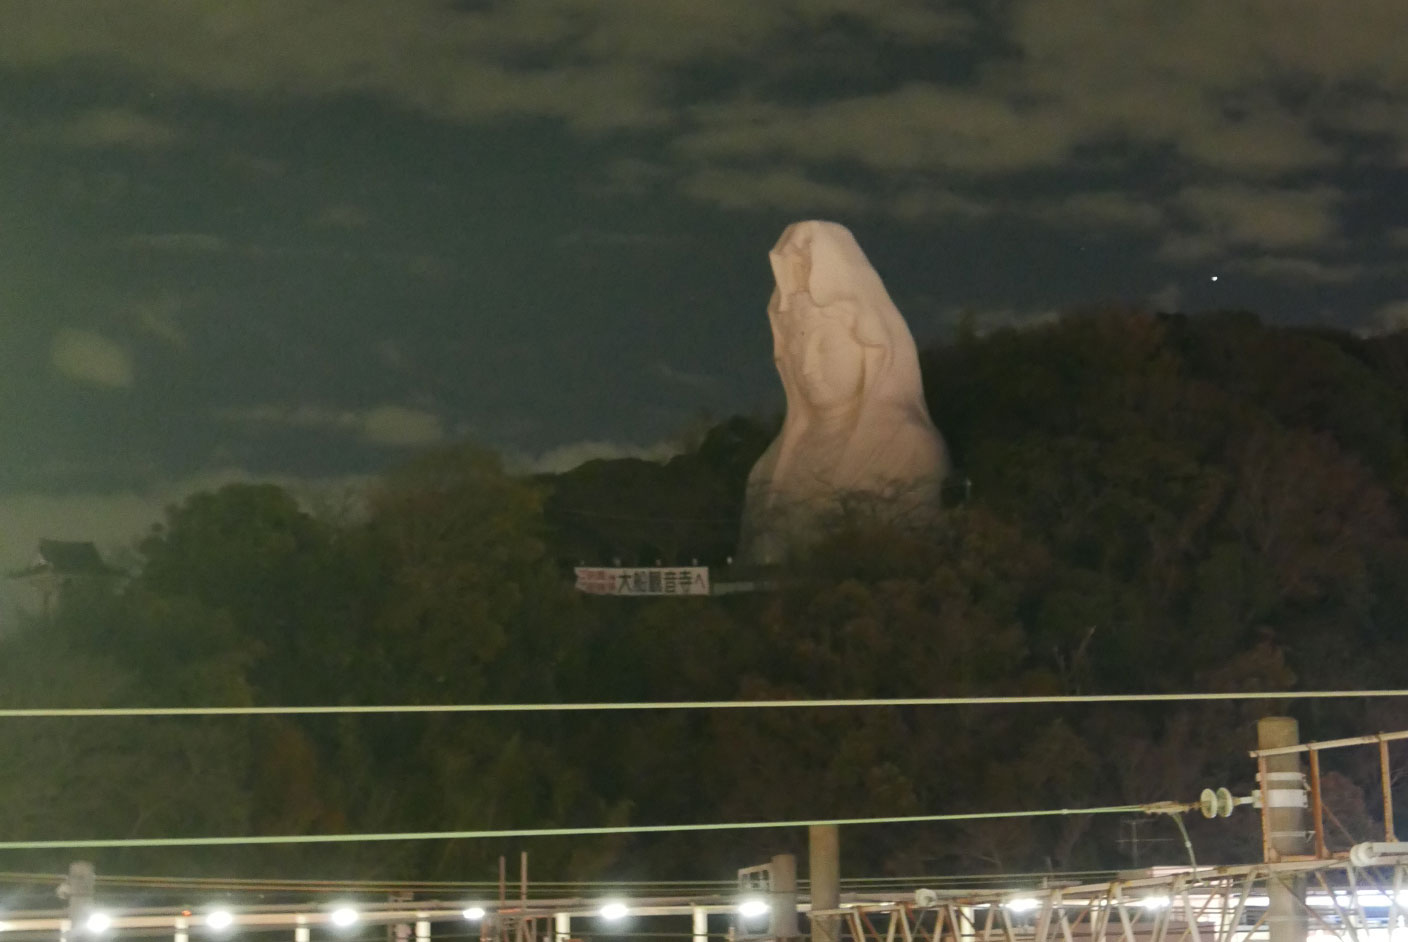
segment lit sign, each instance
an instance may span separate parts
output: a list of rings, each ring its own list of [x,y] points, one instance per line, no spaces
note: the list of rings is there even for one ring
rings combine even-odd
[[[706,596],[710,594],[709,570],[706,566],[683,567],[596,568],[580,567],[575,568],[577,590],[588,594],[626,596]]]

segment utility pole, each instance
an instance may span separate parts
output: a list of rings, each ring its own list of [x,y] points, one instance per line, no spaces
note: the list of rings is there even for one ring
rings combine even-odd
[[[505,939],[504,916],[507,898],[507,865],[505,856],[500,855],[498,859],[498,905],[491,913],[487,913],[480,923],[480,936],[481,942],[488,942],[492,940],[500,942]]]
[[[70,865],[67,878],[59,887],[59,895],[67,900],[69,929],[64,938],[70,939],[82,934],[86,927],[87,921],[93,910],[96,881],[96,872],[93,864],[85,861],[77,861]]]
[[[389,924],[386,928],[386,942],[409,942],[412,937],[412,925],[405,923]],[[393,903],[408,903],[413,897],[413,893],[402,891],[389,893],[389,901]],[[415,924],[416,939],[420,939],[419,923]]]
[[[1258,774],[1262,805],[1263,845],[1265,861],[1272,862],[1311,855],[1310,833],[1307,827],[1307,794],[1300,753],[1283,754],[1258,758]],[[1277,874],[1268,881],[1269,904],[1267,922],[1270,942],[1306,942],[1308,927],[1304,902],[1305,878]],[[1258,750],[1298,745],[1300,741],[1297,719],[1273,716],[1260,719],[1257,726]]]
[[[528,922],[525,916],[528,904],[528,851],[520,851],[520,915],[517,921],[516,930],[516,940],[525,940],[528,927]]]
[[[839,909],[839,870],[840,866],[839,833],[837,825],[814,825],[809,828],[809,860],[810,906],[812,914],[809,919],[812,942],[839,942],[839,917],[832,915],[814,915],[819,911]]]
[[[770,865],[770,900],[771,936],[774,940],[793,939],[799,935],[796,907],[797,903],[796,858],[793,854],[774,855]]]

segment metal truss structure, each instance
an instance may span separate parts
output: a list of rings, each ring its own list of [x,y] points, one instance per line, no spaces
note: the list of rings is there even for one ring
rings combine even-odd
[[[1168,870],[1141,877],[1096,884],[1051,887],[1016,895],[1011,891],[986,891],[975,894],[917,890],[915,902],[860,903],[831,912],[845,921],[846,937],[855,942],[1259,942],[1270,937],[1270,897],[1276,882],[1305,894],[1299,913],[1311,942],[1405,942],[1408,938],[1408,867],[1401,863],[1361,868],[1346,860],[1320,860],[1232,867]]]
[[[1345,859],[1286,862],[1235,867],[1163,868],[1108,882],[1020,889],[914,890],[846,894],[840,908],[812,914],[838,917],[838,942],[1262,942],[1270,937],[1270,897],[1277,882],[1304,894],[1300,911],[1311,942],[1408,942],[1408,860],[1363,867]],[[356,919],[360,926],[402,926],[404,938],[425,942],[436,937],[504,942],[565,942],[618,935],[692,936],[694,942],[767,938],[766,923],[751,926],[738,912],[739,899],[713,896],[633,899],[620,902],[623,912],[607,922],[599,899],[543,899],[503,904],[478,913],[470,927],[462,901],[421,901],[358,905]],[[271,934],[309,942],[313,932],[326,939],[339,939],[337,911],[331,907],[237,908],[223,932]],[[168,935],[176,942],[212,935],[198,912],[156,909],[114,914],[105,933],[114,938]],[[9,914],[0,926],[0,941],[76,936],[62,912]],[[809,911],[804,899],[797,909]]]

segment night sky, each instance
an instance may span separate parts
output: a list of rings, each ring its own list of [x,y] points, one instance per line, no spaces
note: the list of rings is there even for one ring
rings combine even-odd
[[[516,466],[561,469],[588,455],[658,454],[700,417],[781,409],[764,310],[772,284],[765,254],[789,221],[820,216],[851,226],[922,343],[943,338],[965,312],[986,328],[1107,302],[1186,310],[1244,306],[1277,323],[1322,323],[1369,331],[1408,322],[1408,54],[1408,3],[1398,0],[1018,0],[951,4],[882,0],[3,0],[0,24],[0,566],[22,565],[41,534],[121,544],[189,489],[254,476],[306,488],[372,474],[431,444],[467,437],[502,450]]]

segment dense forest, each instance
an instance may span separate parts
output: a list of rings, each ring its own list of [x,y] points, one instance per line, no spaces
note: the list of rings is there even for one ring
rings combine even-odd
[[[189,497],[139,544],[140,568],[121,584],[71,589],[55,612],[0,641],[0,703],[6,706],[338,704],[908,696],[1402,687],[1408,644],[1408,337],[1269,326],[1247,313],[1175,316],[1120,311],[1070,316],[1052,324],[959,337],[922,354],[927,397],[959,468],[941,521],[887,526],[864,514],[838,514],[825,541],[777,575],[771,591],[688,599],[610,599],[576,594],[570,568],[579,563],[725,563],[735,542],[745,476],[775,425],[741,416],[717,424],[671,462],[596,461],[559,476],[516,478],[490,452],[467,445],[424,456],[383,477],[356,510],[312,510],[274,486],[242,485]],[[8,839],[301,833],[700,822],[1076,807],[1195,797],[1204,786],[1252,789],[1254,719],[1285,704],[1244,703],[613,714],[29,721],[0,723],[0,834]],[[802,848],[803,833],[755,831],[729,834],[96,854],[100,871],[490,879],[498,855],[527,847],[540,877],[724,877],[775,852]],[[853,828],[843,834],[846,875],[1129,867],[1134,850],[1116,817]],[[1333,844],[1370,839],[1378,797],[1373,755],[1347,751],[1326,757]],[[1329,701],[1291,706],[1308,737],[1408,728],[1408,709],[1389,701]],[[1239,862],[1260,855],[1256,816],[1242,811],[1225,821],[1188,821],[1201,862]],[[1172,822],[1152,821],[1141,861],[1184,859]],[[67,857],[31,854],[5,867],[62,868]]]

